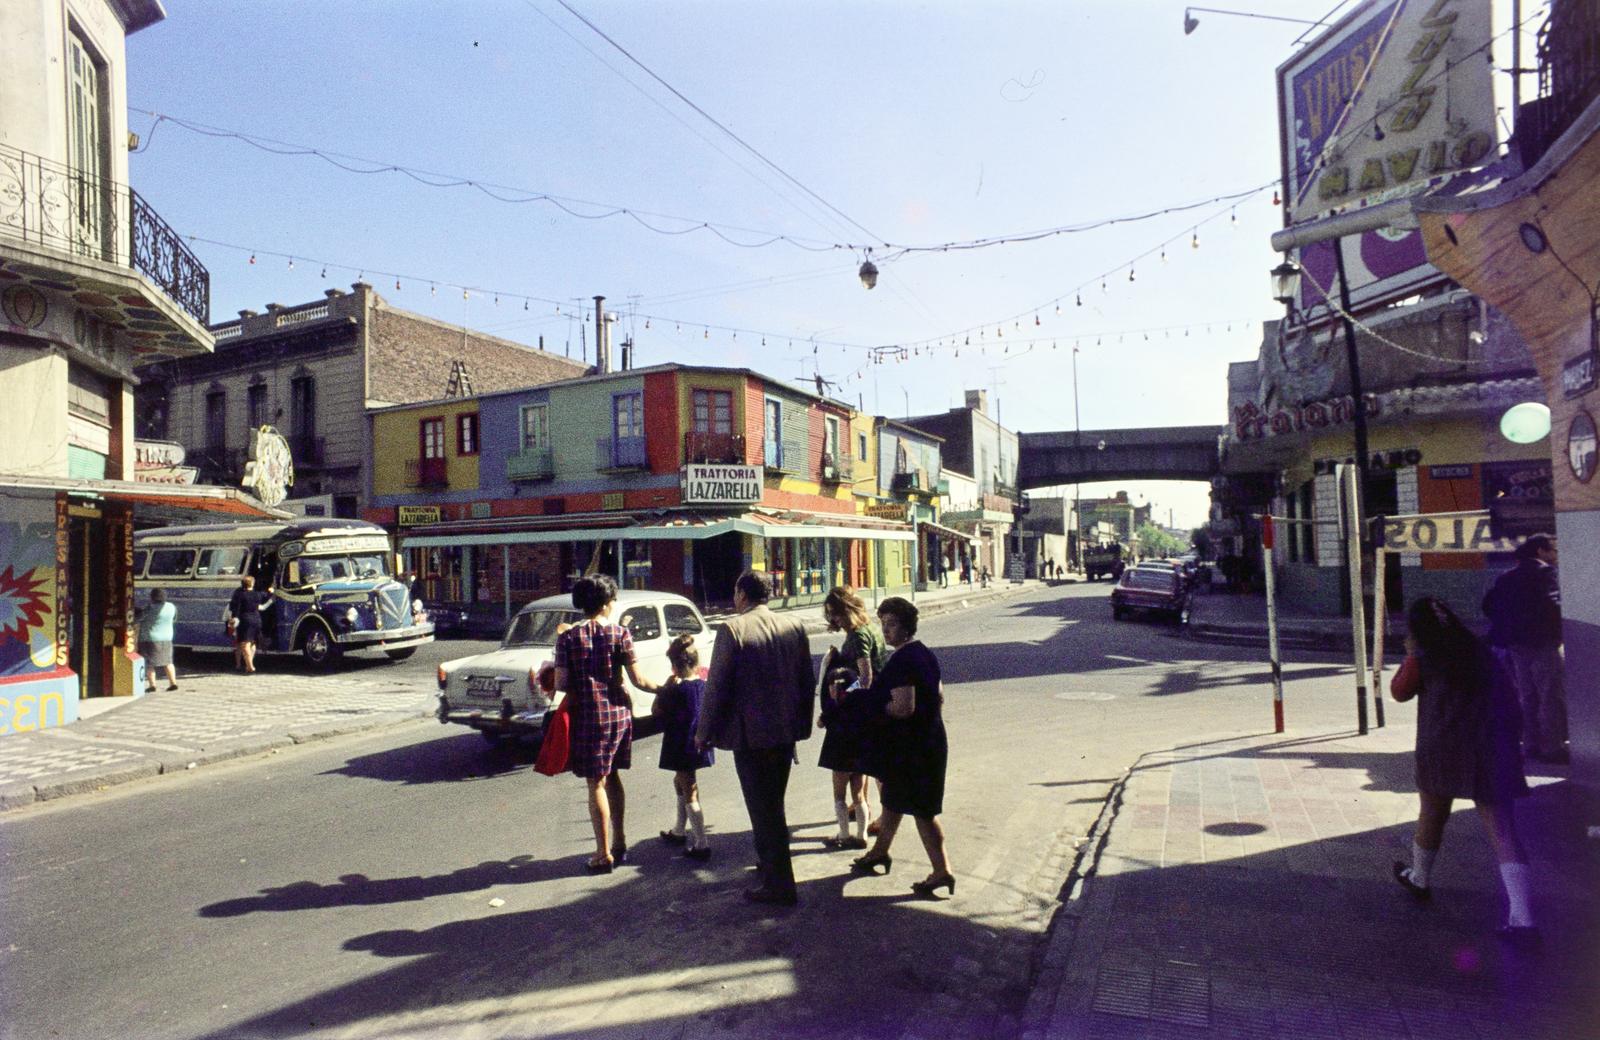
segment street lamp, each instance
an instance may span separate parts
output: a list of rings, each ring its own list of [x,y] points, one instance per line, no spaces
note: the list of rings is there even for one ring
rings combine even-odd
[[[1273,286],[1273,298],[1279,303],[1292,310],[1295,301],[1298,297],[1302,271],[1299,265],[1286,254],[1283,261],[1271,271]]]
[[[1185,35],[1191,34],[1199,24],[1199,20],[1193,16],[1193,12],[1199,12],[1277,21],[1313,26],[1325,25],[1325,22],[1248,12],[1197,7],[1185,8],[1183,26]]]
[[[879,271],[870,258],[870,248],[867,257],[859,268],[858,275],[865,288],[869,290],[873,289],[877,283]]]

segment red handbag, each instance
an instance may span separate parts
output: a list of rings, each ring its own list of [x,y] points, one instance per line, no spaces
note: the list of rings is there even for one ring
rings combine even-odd
[[[542,741],[534,766],[535,772],[548,776],[555,776],[567,772],[570,746],[570,720],[567,708],[568,698],[564,697],[561,704],[547,714]]]

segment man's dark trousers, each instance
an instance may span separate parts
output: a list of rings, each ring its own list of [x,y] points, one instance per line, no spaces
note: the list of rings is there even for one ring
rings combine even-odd
[[[769,748],[734,751],[734,763],[751,823],[753,841],[758,863],[758,875],[764,888],[776,893],[792,895],[796,887],[791,863],[785,805],[786,789],[794,754],[793,743]]]

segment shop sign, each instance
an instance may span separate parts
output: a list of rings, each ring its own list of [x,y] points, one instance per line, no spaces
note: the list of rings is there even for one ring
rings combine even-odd
[[[1561,381],[1564,396],[1569,399],[1576,398],[1588,393],[1595,388],[1597,381],[1597,368],[1600,368],[1600,358],[1595,351],[1590,351],[1565,363],[1562,368]]]
[[[472,519],[486,519],[492,517],[492,508],[490,503],[484,502],[476,502],[471,504],[470,509],[470,515]]]
[[[1469,463],[1461,465],[1445,465],[1429,466],[1427,475],[1434,480],[1446,480],[1469,479],[1472,475],[1472,467]]]
[[[1399,516],[1382,518],[1382,546],[1391,551],[1444,553],[1502,553],[1514,551],[1523,538],[1498,536],[1492,532],[1491,515],[1487,512]]]
[[[1370,0],[1277,69],[1286,224],[1299,224],[1335,211],[1415,194],[1497,155],[1492,66],[1482,58],[1491,38],[1491,5],[1460,0]],[[1352,306],[1357,309],[1410,294],[1443,278],[1428,261],[1419,229],[1382,228],[1354,235],[1344,249]],[[1303,271],[1300,311],[1324,305],[1324,291],[1335,285],[1335,242],[1323,242],[1299,250]]]
[[[1390,471],[1417,465],[1421,462],[1423,455],[1418,448],[1370,452],[1368,456],[1368,472]],[[1322,459],[1314,461],[1314,475],[1335,475],[1338,464],[1355,462],[1354,456],[1348,456],[1342,459]]]
[[[906,522],[909,517],[909,505],[904,503],[866,505],[863,515],[871,518]]]
[[[262,426],[252,431],[248,458],[241,483],[244,489],[250,492],[266,506],[275,507],[287,497],[287,489],[294,484],[294,472],[292,454],[285,438],[270,426]]]
[[[1595,474],[1597,457],[1597,433],[1595,421],[1588,411],[1580,409],[1570,424],[1567,448],[1569,465],[1574,476],[1580,482],[1587,483]]]
[[[398,506],[397,511],[397,522],[399,526],[407,526],[436,523],[441,522],[442,512],[440,506]]]
[[[625,508],[625,496],[623,492],[608,492],[601,495],[600,509],[608,511],[621,510]]]
[[[183,465],[186,455],[184,447],[179,442],[160,440],[136,440],[134,446],[134,477],[136,482],[149,483],[190,485],[196,483],[198,472],[197,468]]]
[[[682,484],[682,497],[685,504],[723,505],[755,503],[761,501],[763,485],[762,467],[750,465],[726,465],[686,464],[683,469]]]
[[[1249,440],[1298,432],[1314,431],[1354,421],[1354,397],[1346,396],[1277,409],[1269,413],[1251,402],[1235,407],[1233,414],[1235,436],[1241,440]],[[1366,394],[1366,413],[1369,419],[1380,415],[1380,406],[1376,395]]]

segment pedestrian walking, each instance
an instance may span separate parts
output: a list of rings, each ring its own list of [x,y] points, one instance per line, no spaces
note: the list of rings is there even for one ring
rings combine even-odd
[[[626,862],[625,793],[618,771],[631,767],[632,726],[631,697],[623,681],[624,673],[640,691],[656,693],[657,687],[638,672],[631,633],[609,619],[617,594],[616,582],[604,575],[580,578],[572,589],[572,603],[585,619],[557,636],[555,647],[555,687],[563,692],[570,721],[569,770],[586,781],[589,812],[597,850],[584,866],[589,873],[610,873],[618,863]]]
[[[1567,762],[1567,716],[1565,696],[1560,593],[1556,567],[1558,561],[1555,540],[1545,533],[1529,537],[1516,551],[1517,565],[1496,580],[1481,605],[1490,622],[1489,638],[1512,677],[1521,704],[1528,757],[1560,765]]]
[[[882,705],[884,719],[872,757],[882,779],[883,824],[871,850],[851,864],[856,873],[888,873],[892,865],[890,851],[903,816],[912,815],[933,871],[910,888],[918,896],[931,899],[940,887],[954,895],[955,879],[949,864],[944,833],[940,820],[948,757],[947,737],[942,718],[942,685],[938,660],[924,644],[914,638],[918,625],[918,609],[904,598],[891,597],[879,603],[878,614],[885,639],[894,651],[869,690],[869,701]]]
[[[825,731],[818,765],[831,771],[834,808],[839,833],[823,842],[830,849],[865,849],[868,822],[871,818],[868,780],[863,763],[863,733],[843,704],[852,681],[841,684],[825,680],[819,724]],[[881,634],[871,622],[864,601],[851,586],[836,586],[826,595],[822,613],[830,631],[848,633],[840,646],[827,652],[822,670],[825,678],[837,668],[847,669],[862,689],[869,687],[889,655]]]
[[[1433,869],[1454,798],[1473,799],[1494,850],[1507,902],[1507,918],[1497,933],[1510,940],[1536,940],[1538,936],[1531,910],[1528,860],[1516,832],[1514,799],[1528,792],[1518,750],[1520,719],[1514,692],[1492,653],[1441,600],[1426,596],[1414,602],[1408,612],[1407,656],[1392,682],[1391,693],[1398,702],[1418,697],[1415,770],[1420,806],[1410,865],[1396,861],[1392,870],[1397,881],[1418,900],[1430,899]]]
[[[240,587],[233,592],[228,608],[229,628],[235,643],[235,661],[240,671],[246,674],[255,674],[254,659],[263,628],[261,614],[272,604],[271,588],[256,589],[254,576],[246,575],[241,578]]]
[[[706,836],[703,810],[699,799],[697,771],[715,764],[714,751],[695,747],[695,732],[701,710],[705,681],[695,676],[700,659],[691,634],[676,636],[665,652],[674,674],[659,690],[652,707],[652,715],[660,722],[662,739],[659,767],[674,772],[674,787],[677,797],[676,819],[672,829],[660,831],[660,838],[670,845],[684,846],[684,855],[689,859],[704,861],[710,858],[711,852]]]
[[[139,616],[138,637],[139,651],[146,661],[146,692],[156,691],[155,669],[164,669],[168,680],[167,691],[178,690],[173,653],[174,624],[177,612],[175,604],[168,602],[163,589],[157,588],[152,593],[149,603]]]
[[[796,742],[810,736],[816,682],[807,634],[800,620],[775,614],[766,607],[771,594],[770,578],[762,572],[747,571],[736,580],[732,601],[738,614],[727,623],[715,644],[696,735],[699,749],[714,747],[732,751],[751,826],[760,884],[743,894],[751,902],[792,906],[797,902],[784,800]]]

